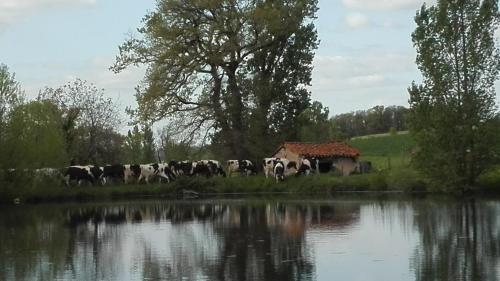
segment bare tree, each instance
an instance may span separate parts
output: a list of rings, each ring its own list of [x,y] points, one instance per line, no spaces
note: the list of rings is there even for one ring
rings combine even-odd
[[[68,149],[71,155],[79,161],[84,161],[97,162],[102,159],[99,156],[99,143],[106,143],[99,140],[107,135],[104,132],[114,131],[119,126],[120,120],[117,104],[110,98],[105,96],[104,89],[100,89],[93,84],[81,79],[76,80],[56,89],[50,88],[46,88],[39,93],[39,99],[52,101],[60,107],[64,113],[65,127],[65,131],[68,143]],[[81,152],[83,147],[83,153],[76,153],[78,147]]]

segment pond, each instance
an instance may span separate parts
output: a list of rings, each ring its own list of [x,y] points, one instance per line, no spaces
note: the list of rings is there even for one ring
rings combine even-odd
[[[500,280],[500,200],[493,199],[407,198],[360,198],[343,197],[328,199],[219,199],[191,201],[146,201],[5,206],[0,207],[0,280],[297,280],[399,280]]]

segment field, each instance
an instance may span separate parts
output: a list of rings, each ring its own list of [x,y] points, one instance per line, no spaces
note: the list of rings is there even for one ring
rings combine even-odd
[[[408,133],[401,133],[392,135],[390,134],[385,134],[366,136],[355,138],[349,141],[349,144],[357,148],[361,151],[361,160],[371,161],[375,168],[381,170],[402,167],[407,167],[410,163],[410,153],[415,147],[415,143]]]

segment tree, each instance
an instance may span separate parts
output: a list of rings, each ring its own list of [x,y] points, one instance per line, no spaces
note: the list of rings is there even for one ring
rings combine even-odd
[[[130,65],[143,64],[149,65],[144,82],[137,92],[138,109],[132,112],[137,119],[148,122],[169,118],[180,120],[179,127],[194,133],[203,129],[211,132],[212,142],[221,143],[224,153],[240,159],[247,156],[253,146],[264,146],[262,135],[282,135],[287,137],[287,132],[298,116],[309,104],[309,93],[305,88],[310,82],[313,52],[317,45],[316,31],[312,23],[317,9],[317,0],[289,0],[281,1],[259,0],[217,0],[211,1],[189,0],[184,1],[168,0],[157,0],[157,9],[144,17],[144,26],[138,30],[143,38],[131,38],[120,47],[120,53],[112,70],[119,72]]]
[[[14,107],[19,105],[23,102],[24,94],[21,89],[20,85],[15,79],[15,73],[10,74],[7,66],[3,64],[0,64],[0,160],[4,157],[6,152],[7,146],[5,145],[6,131],[6,127],[8,123],[9,113]],[[3,162],[4,161],[0,161],[0,167]]]
[[[147,163],[156,162],[156,158],[155,152],[156,152],[154,139],[153,132],[150,126],[144,126],[142,135],[143,137],[142,141],[143,157],[143,163]]]
[[[143,140],[143,136],[139,129],[139,128],[136,124],[132,130],[133,131],[129,130],[125,139],[124,147],[126,158],[127,163],[141,163],[143,158],[142,148]]]
[[[299,126],[299,136],[298,140],[308,142],[324,142],[331,141],[334,137],[331,124],[328,118],[329,113],[329,109],[325,107],[319,102],[315,100],[311,106],[302,112],[299,116],[297,126]]]
[[[68,164],[67,157],[64,149],[65,145],[64,134],[62,130],[62,124],[61,111],[53,104],[47,101],[33,101],[26,104],[20,105],[12,109],[9,115],[9,122],[7,126],[5,143],[8,148],[4,153],[8,163],[8,168],[31,168],[54,167],[60,167]]]
[[[50,88],[45,88],[39,95],[38,100],[48,100],[58,105],[63,113],[63,126],[65,133],[67,144],[67,149],[69,156],[78,163],[97,163],[105,160],[101,152],[106,151],[105,147],[100,147],[99,144],[105,144],[110,132],[115,130],[118,126],[119,122],[119,114],[117,110],[117,106],[111,98],[106,97],[103,89],[99,89],[93,84],[77,78],[76,80],[56,89]]]
[[[495,44],[494,34],[499,26],[498,0],[439,0],[435,6],[428,7],[424,4],[414,17],[417,27],[411,36],[417,51],[417,64],[423,76],[422,84],[413,83],[409,88],[410,100],[410,129],[419,147],[414,159],[417,166],[430,177],[448,186],[459,186],[474,185],[479,174],[489,166],[493,158],[492,150],[498,140],[493,125],[496,110],[494,84],[500,69],[500,53]]]

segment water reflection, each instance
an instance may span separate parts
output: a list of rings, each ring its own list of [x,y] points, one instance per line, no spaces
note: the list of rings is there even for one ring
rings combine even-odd
[[[101,206],[62,207],[58,206],[31,207],[2,210],[0,225],[4,231],[0,232],[0,280],[55,279],[106,280],[142,279],[191,280],[314,280],[314,257],[305,239],[306,228],[328,223],[329,227],[354,223],[355,219],[339,215],[336,222],[337,212],[335,207],[309,204],[229,202],[216,203],[206,202],[193,204],[177,203],[157,203],[114,205],[109,207]],[[349,215],[356,212],[357,206],[348,210]]]
[[[500,280],[499,268],[500,256],[500,229],[499,218],[500,210],[498,202],[486,202],[472,199],[444,204],[437,202],[433,204],[427,204],[427,208],[421,208],[415,218],[415,225],[420,235],[421,244],[415,251],[414,256],[415,260],[413,264],[416,274],[416,280]]]
[[[335,276],[340,280],[351,280],[363,277],[367,280],[499,280],[499,201],[409,200],[317,201],[267,201],[263,200],[243,201],[221,201],[117,203],[6,207],[0,208],[0,280],[282,280],[332,280]],[[391,268],[395,275],[387,275]]]

